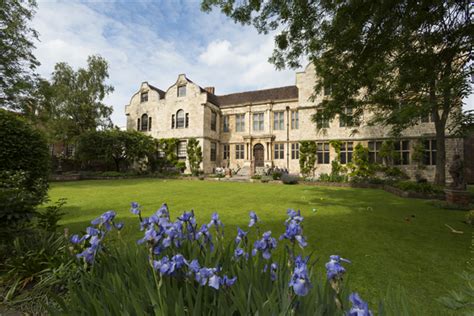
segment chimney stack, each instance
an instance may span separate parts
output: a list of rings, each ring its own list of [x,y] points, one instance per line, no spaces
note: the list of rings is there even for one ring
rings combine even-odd
[[[215,94],[215,87],[205,87],[204,89],[209,93],[214,94]]]

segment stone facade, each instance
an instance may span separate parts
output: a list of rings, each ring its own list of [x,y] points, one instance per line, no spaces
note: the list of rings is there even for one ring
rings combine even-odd
[[[332,140],[339,140],[346,143],[347,148],[354,148],[359,142],[368,147],[370,141],[375,147],[387,139],[391,139],[389,128],[381,126],[369,126],[365,123],[370,117],[370,113],[363,113],[355,134],[354,127],[343,126],[337,116],[324,128],[317,130],[310,117],[317,111],[316,104],[326,97],[323,93],[312,100],[315,75],[314,67],[310,64],[305,70],[296,74],[296,82],[294,86],[224,95],[216,95],[213,88],[202,88],[181,74],[174,85],[163,91],[144,82],[137,93],[133,95],[125,110],[127,117],[127,130],[140,130],[156,138],[179,138],[184,142],[191,137],[198,139],[203,149],[203,159],[202,168],[205,173],[212,173],[216,167],[229,167],[233,169],[240,169],[242,173],[252,173],[262,167],[276,167],[288,169],[292,173],[299,173],[298,146],[299,142],[305,140],[313,140],[320,144],[322,160],[317,163],[316,175],[330,172],[335,153],[332,147],[324,144]],[[421,137],[426,140],[434,139],[435,131],[433,122],[421,122],[416,126],[406,130],[400,138],[400,154],[405,164],[398,166],[413,177],[416,167],[411,158],[414,145]],[[463,144],[461,139],[448,136],[446,143],[448,166],[455,154],[463,155]],[[435,167],[433,160],[422,172],[429,180],[433,180]],[[426,159],[430,161],[430,151],[426,150]],[[349,160],[351,155],[348,149],[345,155]],[[329,149],[329,160],[325,153],[324,149]],[[431,149],[435,149],[435,144],[431,143]]]

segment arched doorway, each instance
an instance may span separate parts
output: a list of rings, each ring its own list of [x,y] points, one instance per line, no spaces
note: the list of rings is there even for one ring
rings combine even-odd
[[[258,143],[253,148],[253,155],[255,166],[256,167],[263,167],[264,165],[264,147],[262,144]]]

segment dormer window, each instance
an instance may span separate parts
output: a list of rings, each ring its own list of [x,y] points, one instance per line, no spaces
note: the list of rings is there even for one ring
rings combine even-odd
[[[142,92],[140,96],[140,99],[141,103],[149,101],[148,100],[148,92]]]
[[[181,85],[183,86],[178,86],[177,92],[177,96],[179,97],[183,97],[186,96],[186,85]]]

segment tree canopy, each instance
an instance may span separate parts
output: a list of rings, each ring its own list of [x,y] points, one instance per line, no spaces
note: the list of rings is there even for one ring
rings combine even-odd
[[[252,24],[261,32],[277,31],[275,38],[275,50],[270,60],[278,68],[299,66],[302,57],[307,56],[314,65],[318,76],[315,80],[315,95],[321,92],[324,87],[331,87],[331,97],[323,100],[315,117],[315,121],[322,116],[329,118],[339,115],[344,118],[346,109],[351,107],[356,118],[368,109],[375,114],[369,124],[383,124],[392,127],[393,134],[398,135],[406,128],[419,123],[421,117],[430,116],[436,128],[437,152],[436,182],[445,183],[445,131],[449,124],[448,117],[455,119],[463,116],[453,114],[461,111],[462,99],[471,93],[469,78],[472,73],[470,55],[474,31],[469,14],[469,1],[439,0],[412,1],[408,0],[306,1],[291,0],[285,1],[262,1],[236,2],[232,0],[203,0],[202,7],[206,12],[216,5],[224,13],[236,21],[246,24]],[[453,126],[460,125],[452,119]]]
[[[31,92],[34,85],[35,77],[35,70],[39,63],[33,54],[34,45],[34,41],[38,39],[38,34],[34,29],[30,27],[29,22],[32,18],[36,7],[36,2],[33,0],[9,0],[7,1],[0,1],[0,101],[0,107],[12,109],[20,109],[23,101],[31,97]]]

